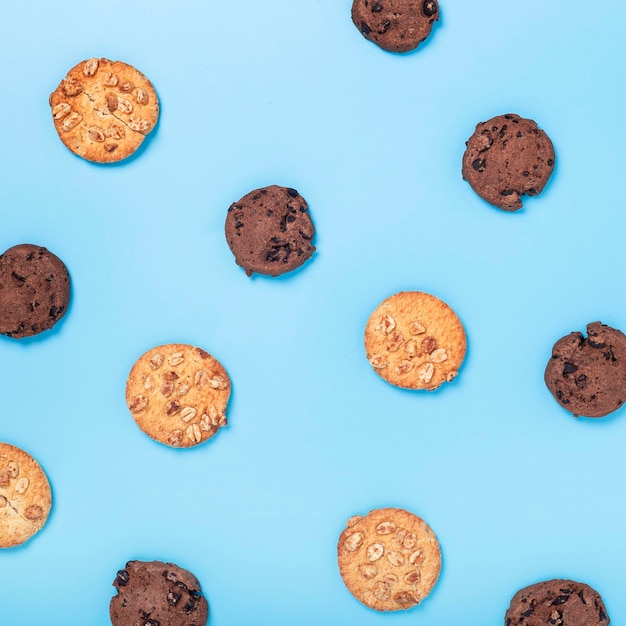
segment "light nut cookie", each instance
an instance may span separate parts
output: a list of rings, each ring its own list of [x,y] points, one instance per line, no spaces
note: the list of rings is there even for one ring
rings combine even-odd
[[[38,462],[23,450],[7,443],[0,442],[0,548],[9,548],[22,544],[39,531],[45,524],[51,509],[52,501],[51,489],[47,477]]]
[[[91,58],[73,67],[49,98],[54,125],[63,143],[74,153],[90,161],[104,163],[121,161],[135,152],[155,126],[159,115],[159,104],[157,95],[150,81],[134,67],[120,61],[113,61],[103,58]]]
[[[441,553],[439,544],[434,533],[425,521],[406,510],[394,508],[384,508],[371,511],[366,516],[355,515],[348,520],[345,530],[341,533],[338,544],[338,561],[340,573],[349,591],[363,604],[378,611],[392,611],[411,608],[428,596],[438,579],[441,568]]]
[[[231,382],[223,366],[207,352],[202,349],[185,344],[167,344],[152,348],[138,359],[130,371],[126,387],[126,403],[133,417],[142,431],[157,441],[172,447],[189,447],[197,445],[214,436],[220,428],[227,424],[226,411],[231,389]]]
[[[466,335],[462,324],[455,312],[444,302],[426,292],[408,291],[394,294],[379,304],[369,318],[365,328],[364,341],[367,359],[375,372],[389,383],[404,388],[434,390],[446,382],[451,382],[457,375],[466,354]]]

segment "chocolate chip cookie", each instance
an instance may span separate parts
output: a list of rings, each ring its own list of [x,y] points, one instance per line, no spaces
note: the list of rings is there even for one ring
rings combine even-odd
[[[71,151],[87,160],[100,163],[109,163],[123,160],[135,152],[155,126],[159,115],[159,104],[156,92],[148,79],[134,67],[120,61],[113,61],[103,58],[91,58],[73,67],[49,98],[54,125],[62,141]]]
[[[446,382],[451,382],[457,375],[466,354],[466,336],[462,323],[454,311],[445,302],[425,292],[400,292],[391,296],[378,305],[369,318],[365,329],[364,340],[367,359],[376,373],[391,384],[404,388],[434,390]]]
[[[437,0],[354,0],[352,7],[352,20],[364,37],[374,42],[382,49],[393,52],[406,52],[414,49],[430,35],[434,22],[439,20],[439,8]]]
[[[205,626],[208,620],[209,612],[207,601],[201,590],[200,584],[195,576],[190,572],[173,564],[156,561],[149,562],[137,561],[129,561],[124,569],[119,571],[113,583],[118,593],[110,601],[110,617],[112,626]]]
[[[44,247],[31,244],[20,244],[9,249],[0,256],[0,333],[17,339],[38,334],[51,328],[66,314],[70,299],[70,278],[66,267],[60,259]]]
[[[276,276],[289,272],[299,267],[313,255],[315,248],[312,243],[315,232],[306,201],[295,189],[275,185],[254,190],[229,207],[225,227],[226,238],[237,264],[243,268],[249,277],[254,273]]]
[[[553,172],[555,161],[555,155],[552,142],[544,131],[538,128],[533,120],[523,118],[515,114],[505,114],[478,124],[473,134],[467,142],[462,164],[462,175],[478,195],[489,203],[506,211],[515,211],[522,208],[522,195],[536,196],[543,190]]]
[[[52,505],[52,496],[48,479],[38,462],[26,452],[8,443],[0,442],[0,548],[9,548],[22,544],[39,531],[47,521]]]
[[[393,611],[411,608],[428,596],[438,579],[441,567],[441,551],[435,534],[424,520],[406,510],[394,508],[384,508],[372,511],[364,516],[357,515],[350,518],[340,536],[338,544],[338,561],[340,573],[349,591],[366,606],[379,611]]]
[[[596,591],[586,584],[570,580],[554,579],[531,585],[519,591],[515,594],[505,615],[505,626],[602,626],[609,625],[610,621],[600,595]]]
[[[552,355],[546,367],[544,378],[547,387],[560,405],[575,416],[594,417],[603,417],[620,408],[626,400],[626,336],[620,331],[598,322],[587,324],[587,338],[581,332],[574,332],[557,341],[552,350]]]

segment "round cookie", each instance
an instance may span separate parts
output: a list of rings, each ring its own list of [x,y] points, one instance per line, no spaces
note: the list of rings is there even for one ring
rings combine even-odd
[[[378,611],[392,611],[410,608],[419,603],[430,593],[438,579],[441,567],[441,552],[437,539],[430,527],[419,517],[403,509],[385,508],[372,511],[363,517],[359,515],[350,518],[340,536],[338,544],[338,561],[340,573],[349,591],[363,604]]]
[[[414,49],[430,35],[434,22],[439,20],[439,9],[437,0],[354,0],[352,7],[352,20],[356,26],[365,38],[377,44],[380,48],[392,52],[406,52]]]
[[[469,182],[474,191],[487,202],[506,211],[515,211],[522,208],[522,195],[533,196],[539,194],[547,183],[554,169],[555,155],[552,142],[543,130],[539,129],[533,120],[525,119],[515,114],[505,114],[478,124],[473,134],[467,142],[462,164],[463,179]]]
[[[505,626],[601,626],[608,625],[610,621],[600,595],[596,591],[586,584],[570,580],[554,579],[531,585],[517,592],[513,597],[505,616]]]
[[[574,332],[557,341],[552,350],[552,355],[545,370],[544,379],[549,390],[560,405],[575,416],[594,417],[603,417],[621,407],[626,400],[626,336],[620,331],[598,322],[587,324],[588,337],[584,338],[581,332]]]
[[[7,443],[0,442],[0,548],[9,548],[22,544],[39,531],[45,524],[51,509],[52,501],[51,489],[47,478],[39,463],[23,450]]]
[[[173,564],[156,561],[149,562],[129,561],[124,569],[119,571],[113,583],[118,593],[110,601],[110,618],[113,626],[176,626],[205,626],[208,620],[209,612],[207,600],[202,594],[200,584],[194,575],[188,571]]]
[[[155,91],[149,80],[135,68],[120,61],[113,61],[103,58],[91,58],[73,67],[49,98],[54,124],[61,140],[71,151],[87,160],[100,163],[109,163],[123,160],[135,152],[155,126],[159,115],[159,102]]]
[[[299,267],[312,256],[315,249],[311,242],[315,232],[306,201],[293,189],[274,185],[254,190],[229,207],[226,220],[225,229],[226,238],[237,264],[243,268],[249,277],[254,273],[276,276],[289,272]]]
[[[155,440],[172,447],[190,447],[200,444],[215,435],[219,429],[227,424],[226,412],[231,386],[230,380],[222,365],[205,350],[185,344],[167,344],[155,347],[145,353],[136,361],[129,374],[126,387],[126,403],[133,417],[142,431]]]
[[[380,303],[369,318],[365,329],[364,340],[367,359],[377,374],[393,385],[404,388],[434,390],[445,382],[451,382],[457,375],[466,354],[466,335],[462,324],[456,314],[446,303],[427,293],[411,291],[396,293]]]
[[[70,301],[70,278],[66,267],[60,259],[44,247],[28,244],[21,244],[6,250],[0,257],[0,333],[15,338],[21,338],[38,334],[52,327],[65,315]]]

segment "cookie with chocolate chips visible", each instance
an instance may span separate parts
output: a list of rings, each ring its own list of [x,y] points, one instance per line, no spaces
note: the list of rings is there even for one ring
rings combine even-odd
[[[557,341],[552,350],[552,354],[545,371],[544,380],[549,390],[560,405],[575,416],[594,417],[602,417],[619,409],[626,400],[626,336],[620,331],[598,322],[587,324],[587,338],[581,332],[574,332]]]
[[[225,232],[228,244],[235,257],[236,263],[243,268],[249,277],[254,273],[276,276],[289,272],[299,267],[313,255],[315,248],[312,243],[315,232],[306,201],[295,189],[273,185],[252,191],[230,206],[226,217]]]
[[[401,53],[413,50],[430,35],[434,22],[439,20],[439,8],[437,0],[354,0],[352,7],[352,21],[365,38],[375,43],[381,48],[388,51]]]
[[[497,116],[477,125],[473,134],[467,142],[462,162],[462,175],[476,193],[488,203],[506,211],[515,211],[522,208],[522,195],[534,196],[542,192],[554,169],[555,157],[553,145],[547,134],[532,120],[523,118],[515,114]]]
[[[515,594],[505,615],[505,626],[606,626],[611,623],[601,597],[595,590],[585,583],[562,579],[554,579],[537,583],[522,589]]]
[[[110,618],[113,626],[189,626],[206,626],[209,613],[207,599],[202,593],[200,583],[192,573],[174,564],[157,561],[148,562],[138,561],[129,561],[124,568],[118,572],[113,584],[118,593],[110,601]]]

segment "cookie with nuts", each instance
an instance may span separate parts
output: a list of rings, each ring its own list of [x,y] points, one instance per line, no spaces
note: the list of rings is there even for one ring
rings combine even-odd
[[[198,580],[191,572],[171,563],[156,561],[149,562],[139,561],[129,561],[123,570],[118,571],[113,584],[117,591],[116,595],[111,599],[109,610],[112,626],[190,626],[204,626],[208,623],[209,610],[207,600],[203,594]]]
[[[462,323],[454,311],[445,302],[425,292],[407,291],[394,294],[379,304],[370,316],[365,328],[364,341],[367,359],[376,373],[389,383],[402,388],[435,390],[445,382],[451,382],[457,375],[466,354],[466,335]]]
[[[127,379],[126,390],[126,401],[131,414],[142,431],[155,440],[172,447],[191,447],[202,443],[213,436],[227,424],[226,411],[231,389],[231,382],[223,366],[205,350],[185,344],[166,344],[153,348],[142,355],[134,364]]]
[[[393,611],[411,608],[428,596],[438,579],[441,568],[441,550],[435,534],[423,519],[405,510],[396,508],[375,509],[364,516],[356,515],[349,519],[338,541],[338,561],[340,573],[349,591],[363,604],[378,611]]]
[[[139,71],[132,66],[120,61],[113,61],[103,58],[91,58],[73,67],[49,98],[54,125],[62,141],[71,151],[87,160],[100,163],[110,163],[123,160],[135,152],[155,126],[159,115],[159,104],[157,95],[150,81]]]
[[[38,462],[25,451],[8,443],[0,442],[0,548],[9,548],[22,544],[42,529],[50,513],[52,502],[51,489],[46,475]]]
[[[401,53],[410,51],[417,48],[431,33],[435,21],[439,21],[439,8],[437,0],[354,0],[352,7],[352,21],[365,38],[375,43],[381,48],[388,51]]]

